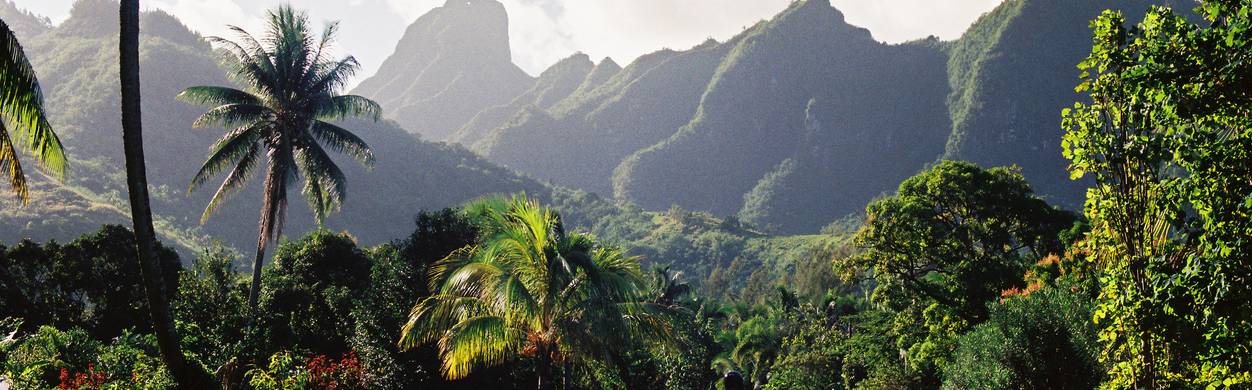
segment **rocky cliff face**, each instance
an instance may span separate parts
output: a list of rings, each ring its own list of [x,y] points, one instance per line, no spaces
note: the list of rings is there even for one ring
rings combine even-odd
[[[446,4],[429,12],[410,25],[391,56],[383,63],[376,75],[362,82],[353,92],[374,99],[382,105],[388,118],[394,119],[407,129],[431,140],[444,140],[484,109],[506,104],[532,86],[534,79],[512,63],[508,32],[508,19],[503,5],[493,0],[449,0]]]

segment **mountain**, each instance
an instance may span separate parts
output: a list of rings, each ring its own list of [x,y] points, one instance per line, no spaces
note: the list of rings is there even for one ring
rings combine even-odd
[[[960,39],[946,43],[932,38],[898,44],[881,44],[863,29],[848,24],[828,0],[796,1],[780,14],[723,43],[711,41],[685,51],[662,50],[640,58],[595,88],[580,87],[552,107],[516,104],[492,109],[464,128],[470,136],[457,139],[494,162],[556,183],[608,195],[657,211],[675,205],[739,219],[783,233],[813,232],[831,221],[859,211],[871,199],[894,189],[897,182],[939,159],[970,160],[985,166],[1019,165],[1041,195],[1068,208],[1079,208],[1086,183],[1069,180],[1060,150],[1060,111],[1082,97],[1073,92],[1078,71],[1074,68],[1090,48],[1088,21],[1109,7],[1140,15],[1152,1],[1008,0],[978,20]],[[1187,1],[1177,1],[1175,9],[1188,9]]]
[[[365,80],[352,93],[372,98],[383,106],[388,118],[394,119],[403,127],[432,140],[445,140],[482,110],[508,103],[531,87],[535,81],[512,62],[508,34],[508,17],[502,4],[493,0],[448,0],[443,6],[433,9],[410,25],[397,45],[395,52],[385,60],[376,74]]]
[[[357,89],[385,101],[397,121],[343,123],[373,145],[379,161],[372,171],[342,159],[351,191],[341,212],[329,216],[328,228],[348,230],[367,244],[387,241],[408,233],[417,210],[452,206],[486,194],[523,191],[556,204],[573,226],[585,226],[632,248],[699,244],[677,232],[656,240],[660,214],[645,210],[692,210],[714,225],[738,226],[731,235],[749,241],[789,242],[761,233],[812,234],[830,222],[861,211],[868,200],[892,190],[899,181],[940,158],[970,159],[985,165],[1019,164],[1044,195],[1073,206],[1081,184],[1067,182],[1059,152],[1059,110],[1074,101],[1072,67],[1087,49],[1085,22],[1110,5],[1138,14],[1149,2],[1127,0],[1100,5],[1067,0],[1054,7],[1041,0],[1009,0],[977,21],[960,40],[945,43],[933,38],[898,44],[879,43],[865,30],[848,24],[827,0],[803,0],[723,43],[711,40],[686,50],[661,50],[640,57],[623,68],[609,58],[596,63],[584,54],[574,54],[532,79],[512,65],[507,43],[507,17],[498,2],[453,0],[415,21],[381,71]],[[127,222],[117,106],[115,1],[81,0],[59,26],[0,3],[0,16],[26,26],[24,42],[42,81],[53,123],[69,148],[71,160],[69,183],[53,183],[35,174],[35,205],[24,209],[0,196],[0,242],[28,237],[68,239],[99,224]],[[142,56],[146,139],[154,208],[161,237],[193,252],[216,238],[241,249],[253,245],[260,181],[239,193],[202,227],[198,217],[213,188],[186,193],[187,182],[222,129],[190,129],[190,124],[204,109],[173,100],[185,86],[230,84],[210,45],[170,15],[155,10],[143,14]],[[405,126],[404,115],[422,110],[443,115],[441,132],[466,146],[427,142],[406,130],[429,134],[429,128]],[[708,276],[724,257],[712,248],[707,256],[686,257],[657,252],[658,257],[676,257]],[[314,228],[307,207],[291,207],[289,236]],[[765,263],[752,255],[741,263]]]
[[[581,86],[596,67],[586,54],[578,53],[555,64],[543,72],[531,88],[508,104],[485,109],[449,137],[449,141],[469,145],[487,136],[489,132],[504,125],[517,113],[527,108],[546,109],[568,96]],[[611,59],[604,60],[612,64]]]
[[[953,43],[948,66],[951,88],[948,103],[952,124],[952,132],[946,144],[944,158],[967,160],[986,166],[1017,164],[1038,192],[1053,202],[1072,208],[1081,208],[1088,182],[1068,180],[1067,161],[1061,154],[1061,111],[1083,97],[1074,91],[1080,71],[1075,67],[1091,50],[1091,32],[1086,23],[1107,9],[1121,10],[1132,22],[1153,4],[1170,5],[1181,13],[1195,6],[1186,0],[1173,2],[1134,0],[1104,1],[1067,0],[1050,1],[1034,0],[1009,0],[976,21],[962,37]]]
[[[722,61],[702,97],[694,116],[676,134],[625,159],[613,178],[615,194],[647,208],[663,208],[672,203],[691,209],[708,210],[718,215],[734,215],[743,209],[745,197],[765,180],[768,191],[791,190],[796,197],[816,198],[817,202],[799,203],[765,200],[773,208],[789,209],[748,215],[806,214],[811,220],[800,221],[765,216],[764,221],[810,231],[863,207],[865,202],[939,156],[948,118],[942,101],[947,92],[943,51],[934,39],[892,46],[875,41],[868,31],[845,23],[844,16],[825,0],[798,1],[776,18],[752,28]],[[793,181],[810,182],[815,186],[780,185],[779,175],[791,175]],[[680,193],[661,191],[666,189],[682,188]],[[813,164],[808,169],[795,164]]]
[[[485,136],[456,138],[492,161],[555,183],[615,197],[656,211],[674,205],[740,219],[784,233],[815,232],[835,219],[860,211],[868,201],[940,157],[950,130],[945,99],[949,93],[945,44],[932,39],[897,45],[878,43],[866,30],[846,24],[843,15],[824,0],[799,1],[777,16],[723,42],[710,40],[685,51],[663,50],[642,56],[596,87],[581,86],[553,106],[514,104],[485,111],[461,133]],[[483,130],[502,121],[494,130]]]
[[[19,9],[12,0],[0,0],[0,20],[3,20],[15,34],[21,42],[31,37],[36,36],[51,29],[51,23],[49,18],[36,15],[25,10]]]
[[[558,183],[606,195],[611,193],[611,180],[614,169],[627,155],[670,137],[694,114],[699,99],[721,60],[733,45],[710,41],[686,51],[664,50],[641,57],[596,88],[584,88],[547,110],[530,109],[517,116],[509,124],[494,131],[486,138],[472,147],[494,162]]]
[[[116,18],[117,2],[109,0],[78,0],[68,20],[24,43],[40,78],[52,123],[67,146],[71,162],[66,183],[39,181],[33,206],[22,208],[14,201],[0,199],[0,240],[9,243],[26,237],[66,239],[93,229],[103,222],[129,224],[120,134]],[[197,85],[230,85],[210,45],[167,13],[152,11],[142,14],[141,59],[146,154],[154,213],[164,241],[178,243],[190,253],[216,239],[240,249],[254,246],[261,185],[259,178],[227,202],[204,226],[199,225],[200,215],[217,182],[188,195],[186,186],[213,142],[224,129],[191,129],[191,123],[206,109],[176,101],[173,97],[184,88]],[[340,124],[361,136],[374,149],[378,162],[370,171],[347,159],[338,159],[348,178],[348,196],[341,212],[329,216],[327,228],[349,230],[364,243],[382,243],[405,235],[412,230],[412,218],[419,210],[453,206],[486,194],[524,191],[539,194],[549,193],[545,185],[490,163],[462,147],[422,141],[393,122],[352,121]],[[295,236],[314,228],[312,215],[303,204],[292,205],[286,229],[287,236]],[[299,188],[293,188],[292,202],[300,202]]]

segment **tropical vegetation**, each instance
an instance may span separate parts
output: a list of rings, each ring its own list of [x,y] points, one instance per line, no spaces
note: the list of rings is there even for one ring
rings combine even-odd
[[[25,148],[55,174],[69,151],[88,172],[123,171],[30,186],[14,198],[44,208],[45,196],[73,196],[98,213],[64,212],[84,228],[67,237],[26,238],[0,243],[0,387],[27,389],[191,388],[298,389],[872,389],[1243,388],[1252,385],[1252,245],[1252,4],[1243,0],[1209,0],[1126,12],[1128,1],[1046,8],[1033,0],[1012,0],[981,18],[961,40],[880,44],[821,0],[800,1],[727,42],[646,55],[625,68],[575,54],[534,81],[517,75],[499,46],[485,52],[473,83],[436,85],[459,99],[534,83],[511,102],[482,110],[458,128],[442,119],[418,130],[468,138],[490,158],[525,159],[514,147],[537,146],[534,164],[573,170],[588,160],[595,177],[570,177],[572,184],[616,192],[612,198],[533,179],[489,162],[458,146],[430,143],[409,135],[365,95],[386,96],[406,127],[432,114],[410,99],[398,58],[384,66],[388,79],[362,83],[363,95],[340,94],[359,66],[352,57],[331,58],[337,23],[314,35],[307,13],[285,5],[268,12],[266,35],[202,39],[168,14],[140,12],[139,1],[81,0],[60,27],[0,5],[0,15],[37,37],[32,42],[58,56],[27,61],[12,38],[0,101],[8,149]],[[457,22],[467,14],[501,14],[496,2],[452,0],[417,22],[411,39],[442,48],[418,55],[408,46],[396,55],[429,67],[431,77],[455,73],[470,49],[443,46],[461,36],[500,39],[499,21]],[[1032,28],[1061,35],[1042,47],[1063,54],[1083,27],[1085,59],[1076,59],[1078,77],[1073,93],[1047,89],[1055,80],[992,83],[1029,66],[1011,53],[1040,49],[1023,37]],[[239,208],[223,200],[239,192],[263,197],[256,252],[239,254],[236,235],[217,242],[204,230],[176,228],[198,216],[241,226]],[[220,70],[207,52],[216,46],[229,73],[140,84],[140,62]],[[221,173],[227,175],[202,214],[175,207],[174,179],[197,188]],[[212,139],[160,131],[190,125],[228,128],[198,168],[168,154],[196,150]],[[843,94],[843,87],[939,86],[885,103]],[[649,101],[674,112],[645,120],[664,129],[629,139],[619,132],[650,111]],[[285,230],[288,187],[301,180],[310,215],[291,213],[299,228]],[[90,119],[120,127],[121,150],[111,150],[83,126]],[[32,72],[43,65],[58,97],[44,109]],[[1015,144],[1028,156],[1055,150],[1051,160],[998,165]],[[648,191],[663,183],[701,188],[662,206],[670,191]],[[744,88],[760,92],[787,107],[747,106]],[[211,107],[192,122],[172,98]],[[1035,134],[1016,126],[1022,118],[1052,127],[1056,134]],[[857,116],[872,107],[917,106],[912,116],[892,116],[893,108]],[[834,68],[819,65],[839,52],[861,55]],[[1060,98],[1070,107],[1043,121],[1040,112]],[[348,175],[364,199],[361,205],[346,203]],[[246,184],[264,158],[266,175],[259,188]],[[63,151],[49,123],[74,135]],[[797,71],[772,77],[762,65],[775,63]],[[1017,99],[1025,85],[1045,91],[1036,99]],[[330,150],[384,172],[345,165]],[[1074,208],[1072,188],[1085,189],[1083,208]],[[68,72],[65,57],[95,65]],[[1062,185],[1046,179],[1056,174],[1074,179]],[[770,149],[750,156],[748,145]],[[78,85],[91,95],[68,94]]]
[[[373,152],[363,139],[332,122],[362,116],[378,120],[381,109],[375,102],[360,96],[338,94],[360,66],[352,56],[334,60],[330,50],[338,31],[338,23],[329,23],[318,36],[314,34],[307,13],[285,5],[267,13],[267,32],[259,40],[241,28],[230,27],[239,34],[240,43],[213,36],[207,39],[231,54],[234,63],[233,81],[246,89],[210,86],[189,87],[177,96],[180,100],[213,107],[194,122],[194,127],[221,126],[231,129],[212,146],[209,156],[191,181],[192,190],[229,168],[228,174],[209,202],[202,217],[202,222],[218,209],[225,198],[243,187],[261,163],[266,164],[252,285],[249,295],[249,307],[255,310],[259,293],[264,253],[268,244],[280,237],[286,216],[288,187],[303,176],[303,193],[319,224],[343,203],[347,191],[345,175],[326,150],[345,153],[368,166],[374,163]]]
[[[0,88],[3,92],[0,96],[0,168],[9,186],[23,204],[29,203],[30,197],[26,175],[19,160],[20,152],[27,152],[33,155],[38,163],[55,177],[60,178],[65,174],[66,157],[60,140],[52,128],[43,106],[44,97],[34,71],[15,33],[4,21],[0,19]]]

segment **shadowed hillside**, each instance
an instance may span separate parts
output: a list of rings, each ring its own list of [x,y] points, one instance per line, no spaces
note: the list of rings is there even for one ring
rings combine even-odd
[[[953,43],[948,68],[952,92],[947,101],[952,120],[952,133],[946,144],[945,158],[967,160],[986,166],[1017,164],[1022,167],[1023,173],[1036,187],[1039,193],[1066,207],[1079,209],[1088,183],[1070,180],[1066,168],[1069,162],[1061,155],[1061,111],[1082,97],[1073,91],[1079,80],[1076,66],[1091,50],[1091,31],[1086,22],[1095,18],[1105,9],[1121,10],[1132,20],[1154,4],[1168,4],[1172,2],[1139,0],[1097,1],[1069,0],[1062,1],[1009,0],[975,22],[962,38]],[[1185,13],[1194,3],[1180,1],[1175,9]]]
[[[801,151],[818,159],[815,174],[798,180],[836,182],[833,193],[807,192],[807,196],[847,197],[867,201],[869,196],[839,193],[854,186],[859,193],[887,191],[896,180],[920,169],[923,164],[938,157],[946,120],[942,98],[947,93],[942,66],[944,56],[935,42],[925,41],[900,45],[886,45],[873,40],[868,31],[846,24],[842,14],[823,0],[800,1],[774,19],[752,29],[723,60],[708,87],[692,120],[671,138],[634,154],[619,166],[613,181],[616,195],[649,208],[661,208],[673,204],[726,216],[740,211],[746,194],[781,163]],[[813,229],[863,205],[852,201],[843,205],[830,205],[801,212],[821,214],[822,222],[775,219],[767,222]],[[806,126],[806,108],[813,114],[820,126]],[[681,193],[663,192],[668,188],[683,188]]]
[[[36,190],[53,199],[36,199],[37,204],[60,204],[64,207],[16,209],[17,203],[4,200],[4,212],[15,217],[0,218],[4,241],[13,242],[29,236],[70,238],[59,234],[46,236],[38,232],[87,231],[102,223],[127,222],[118,101],[116,16],[118,3],[106,0],[82,0],[76,4],[69,19],[47,32],[28,40],[27,49],[41,80],[53,124],[69,149],[71,160],[67,188],[41,183]],[[141,43],[145,140],[154,211],[163,239],[194,247],[206,245],[211,237],[243,249],[255,240],[260,195],[260,179],[233,197],[202,228],[198,221],[215,185],[188,195],[187,186],[213,141],[225,131],[218,128],[191,129],[191,124],[204,109],[173,99],[184,88],[197,85],[229,85],[210,45],[167,13],[156,11],[144,13]],[[348,196],[341,212],[330,215],[326,223],[330,229],[349,229],[366,243],[389,241],[411,230],[413,214],[418,210],[451,206],[486,194],[525,191],[543,194],[545,186],[489,163],[461,147],[424,142],[390,121],[375,123],[362,121],[341,124],[359,134],[373,149],[378,159],[375,170],[366,170],[351,160],[338,161],[348,175]],[[297,236],[314,227],[312,215],[302,202],[292,205],[286,231]],[[63,228],[54,221],[74,224]]]
[[[471,120],[450,136],[449,141],[467,145],[471,145],[485,137],[493,130],[506,124],[518,112],[528,108],[547,109],[570,95],[586,81],[594,82],[594,79],[588,80],[593,70],[600,69],[612,69],[608,66],[599,68],[584,54],[578,53],[555,64],[541,74],[535,84],[527,91],[514,99],[509,104],[488,108],[480,112]],[[603,61],[615,66],[610,58]]]
[[[606,195],[612,193],[610,188],[612,173],[620,161],[634,151],[668,138],[694,114],[700,96],[721,60],[732,45],[710,41],[689,50],[681,52],[666,50],[643,56],[598,88],[583,88],[548,110],[529,109],[519,114],[508,124],[495,130],[488,137],[474,145],[474,149],[496,162],[559,183]]]

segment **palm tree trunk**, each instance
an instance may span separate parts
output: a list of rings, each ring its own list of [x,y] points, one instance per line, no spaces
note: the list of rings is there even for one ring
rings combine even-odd
[[[536,358],[538,383],[537,390],[550,390],[555,389],[555,385],[553,371],[553,364],[550,351],[543,345],[538,348],[537,360]]]
[[[209,383],[207,373],[196,374],[186,362],[180,346],[162,277],[161,266],[155,257],[155,239],[148,194],[142,136],[139,61],[139,0],[122,0],[120,4],[120,38],[119,49],[123,139],[129,197],[141,277],[145,286],[147,301],[153,327],[163,360],[180,388],[196,389],[207,388]]]
[[[258,238],[258,242],[253,263],[252,279],[250,287],[248,300],[249,306],[249,312],[248,323],[250,328],[258,313],[257,312],[259,293],[261,282],[262,269],[266,244],[266,240],[263,231]]]
[[[276,229],[281,229],[281,218],[286,217],[282,211],[285,206],[285,171],[280,165],[281,159],[271,159],[263,186],[263,202],[258,223],[259,228],[256,252],[253,263],[253,273],[249,293],[249,313],[246,327],[250,330],[258,315],[258,304],[265,250],[270,240],[277,236]]]

